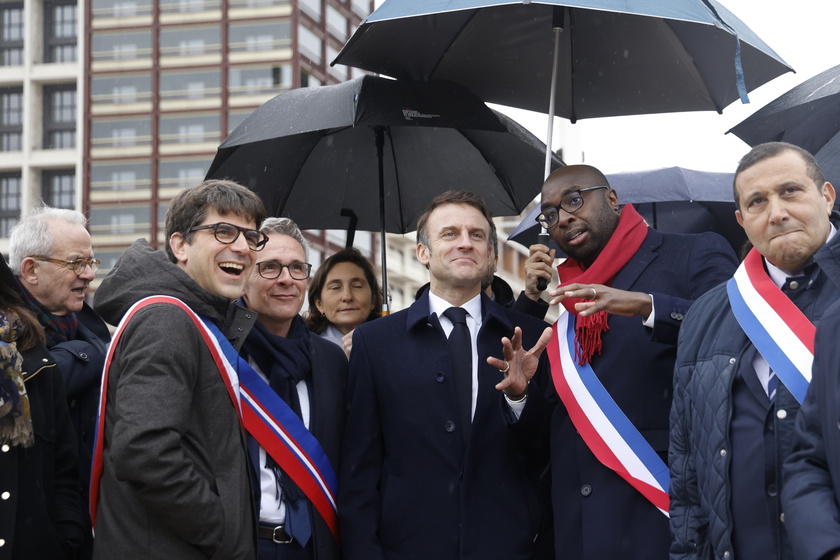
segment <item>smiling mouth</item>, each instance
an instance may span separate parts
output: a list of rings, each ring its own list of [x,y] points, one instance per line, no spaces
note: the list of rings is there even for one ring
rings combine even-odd
[[[244,270],[244,265],[237,263],[229,262],[219,263],[219,267],[226,273],[232,275],[237,276],[241,275]]]

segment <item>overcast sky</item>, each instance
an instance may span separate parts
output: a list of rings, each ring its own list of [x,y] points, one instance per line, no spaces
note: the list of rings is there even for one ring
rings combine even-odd
[[[837,0],[718,0],[744,22],[797,72],[782,75],[749,94],[751,103],[743,106],[739,100],[725,108],[722,114],[711,112],[682,113],[582,120],[571,126],[579,130],[585,161],[607,173],[675,166],[712,171],[733,172],[740,158],[750,147],[736,137],[725,132],[786,91],[816,74],[840,63],[840,48],[837,37]],[[544,141],[546,136],[547,115],[498,107],[523,124]]]

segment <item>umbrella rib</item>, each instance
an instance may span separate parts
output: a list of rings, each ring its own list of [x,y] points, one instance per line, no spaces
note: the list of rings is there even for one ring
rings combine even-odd
[[[447,54],[455,44],[457,40],[461,35],[463,31],[467,26],[476,16],[479,10],[477,9],[472,9],[468,18],[465,19],[463,24],[453,36],[455,40],[449,41],[445,49],[438,58],[434,65],[425,77],[426,80],[435,75],[435,73]]]
[[[399,226],[399,231],[404,232],[408,230],[402,212],[402,202],[400,182],[399,176],[400,177],[393,139],[391,135],[391,127],[389,125],[383,129],[388,140],[388,143],[394,167],[394,179],[396,183],[396,191]],[[383,223],[383,228],[386,226]]]

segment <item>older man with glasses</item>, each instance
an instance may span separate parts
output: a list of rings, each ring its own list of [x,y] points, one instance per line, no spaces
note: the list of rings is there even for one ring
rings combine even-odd
[[[289,559],[339,559],[339,548],[334,527],[335,511],[323,511],[325,491],[308,476],[300,476],[307,471],[306,461],[313,461],[324,471],[325,480],[334,482],[345,418],[344,409],[347,361],[341,348],[329,341],[311,333],[299,313],[306,297],[307,282],[312,266],[308,262],[308,246],[298,227],[289,218],[267,218],[260,229],[268,241],[247,281],[242,304],[259,313],[258,321],[246,339],[241,354],[271,391],[261,403],[297,445],[306,450],[307,460],[299,456],[290,456],[249,436],[248,447],[256,479],[259,483],[258,557],[262,560]]]
[[[45,331],[47,346],[58,363],[66,386],[71,422],[76,435],[80,465],[80,489],[82,504],[86,513],[91,461],[102,368],[110,336],[106,323],[85,303],[88,288],[101,261],[93,257],[91,238],[87,230],[85,217],[78,211],[41,206],[22,220],[10,232],[10,266],[20,281],[36,315]],[[92,541],[89,516],[85,513],[87,529],[80,557],[87,560],[92,555]]]
[[[568,258],[557,268],[561,285],[550,291],[551,303],[564,305],[549,350],[556,405],[551,421],[551,465],[556,557],[589,560],[620,558],[626,560],[667,558],[670,540],[667,513],[668,470],[667,465],[669,415],[677,337],[683,316],[697,297],[731,276],[738,262],[724,238],[712,233],[696,235],[665,234],[650,228],[630,204],[620,208],[617,194],[600,171],[591,166],[577,165],[557,169],[543,185],[539,221]],[[548,307],[537,287],[538,279],[551,280],[555,254],[546,245],[532,245],[526,267],[526,288],[514,308],[542,317]],[[643,464],[649,476],[630,467]]]
[[[106,321],[118,326],[106,368],[93,471],[91,506],[96,532],[94,558],[253,559],[256,554],[256,524],[245,433],[254,429],[246,412],[247,395],[236,355],[255,321],[255,313],[236,305],[267,238],[256,229],[266,216],[263,204],[253,192],[231,181],[208,181],[180,192],[171,202],[166,215],[166,255],[141,239],[126,250],[96,292],[95,308]]]

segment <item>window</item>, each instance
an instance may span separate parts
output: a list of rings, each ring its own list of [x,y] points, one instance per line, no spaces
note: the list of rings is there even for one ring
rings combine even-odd
[[[21,177],[20,173],[4,173],[0,175],[0,236],[8,238],[10,230],[18,221],[20,217],[21,203]]]
[[[75,147],[76,121],[76,90],[75,85],[69,86],[64,85],[60,86],[44,86],[44,133],[43,148],[48,149],[65,149]]]
[[[321,81],[315,77],[303,70],[301,70],[300,77],[300,88],[311,87],[317,87],[321,85]]]
[[[160,96],[162,100],[208,98],[209,97],[217,98],[221,91],[221,73],[217,70],[193,72],[181,70],[176,72],[162,72],[160,78]]]
[[[152,0],[92,0],[92,13],[93,19],[110,18],[132,17],[144,15],[148,15],[152,13]]]
[[[282,65],[278,66],[252,67],[234,67],[229,70],[229,92],[231,96],[264,94],[271,93],[280,93],[280,88],[291,88],[291,78],[292,74],[290,65]]]
[[[136,119],[114,119],[94,121],[91,126],[91,140],[93,148],[149,145],[151,140],[151,117]]]
[[[107,60],[121,60],[141,58],[150,56],[152,52],[151,45],[151,31],[146,31],[133,32],[125,31],[117,33],[97,33],[92,36],[91,44],[92,57],[94,61]]]
[[[321,64],[322,58],[322,41],[317,35],[307,28],[302,25],[298,25],[298,39],[300,52],[306,56],[316,64]]]
[[[195,160],[179,160],[161,160],[159,164],[159,183],[162,188],[183,188],[195,186],[202,182],[210,164],[210,161],[205,159]],[[162,217],[166,210],[160,214]]]
[[[61,0],[49,0],[45,2],[44,37],[45,62],[57,63],[72,62],[76,61],[77,55],[77,6],[75,1]]]
[[[91,232],[97,234],[148,234],[150,223],[149,219],[150,211],[148,204],[138,205],[133,205],[119,204],[121,205],[106,207],[98,206],[91,209],[90,216]]]
[[[284,46],[289,46],[291,35],[290,25],[288,21],[251,24],[239,24],[231,25],[229,30],[230,52],[280,49]]]
[[[317,21],[320,21],[321,17],[322,10],[321,5],[321,0],[299,0],[298,4],[302,11]]]
[[[326,22],[328,31],[334,36],[343,41],[347,40],[348,36],[348,23],[346,17],[333,7],[328,5],[327,7]]]
[[[209,27],[170,28],[162,30],[160,34],[160,51],[162,56],[182,56],[215,54],[220,52],[221,38],[219,26]]]
[[[0,151],[6,152],[13,151],[21,151],[22,147],[22,133],[23,97],[22,88],[19,87],[15,88],[0,88]]]
[[[58,208],[75,209],[75,174],[73,170],[52,170],[50,171],[44,171],[42,175],[42,196],[44,203],[50,206]]]
[[[148,102],[151,98],[151,76],[147,74],[133,75],[120,74],[115,76],[95,77],[91,80],[91,91],[93,104],[98,104]]]
[[[161,144],[181,143],[204,142],[212,140],[218,140],[220,136],[220,115],[196,115],[192,114],[187,116],[162,116],[160,120],[160,135],[159,140]]]
[[[146,161],[139,163],[133,163],[121,162],[117,164],[108,164],[96,163],[91,165],[91,189],[97,191],[120,190],[128,190],[146,188],[150,185],[151,169],[151,163]]]
[[[0,36],[0,66],[17,66],[23,64],[24,30],[24,12],[22,3],[4,3],[0,5]]]

